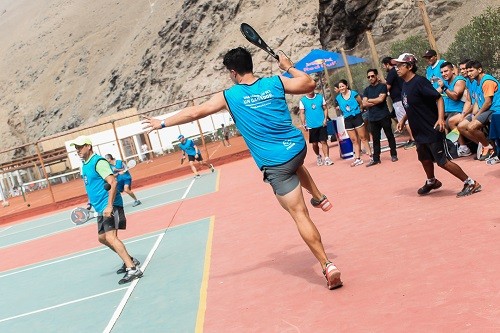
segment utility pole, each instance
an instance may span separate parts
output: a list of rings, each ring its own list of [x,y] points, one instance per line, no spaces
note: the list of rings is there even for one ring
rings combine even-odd
[[[352,90],[354,87],[354,83],[351,71],[349,66],[348,61],[344,48],[340,48],[342,58],[344,62],[344,66],[346,70],[347,75],[350,87]]]
[[[380,62],[379,58],[372,35],[370,30],[365,31],[367,38],[370,48],[370,49],[372,60],[373,67],[377,69],[380,75],[379,77],[381,82],[385,83],[386,82],[384,76],[382,75],[382,71],[380,66]]]
[[[421,12],[422,17],[429,43],[432,49],[436,51],[439,54],[437,47],[436,41],[433,34],[432,29],[430,22],[430,21],[426,8],[424,0],[418,0],[418,5]]]

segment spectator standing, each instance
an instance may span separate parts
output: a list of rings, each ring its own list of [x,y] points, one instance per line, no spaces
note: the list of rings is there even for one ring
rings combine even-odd
[[[316,94],[314,90],[301,98],[299,102],[299,115],[302,125],[309,133],[309,141],[312,145],[313,150],[317,157],[317,165],[320,166],[324,164],[328,166],[333,164],[333,162],[329,156],[329,147],[327,143],[328,136],[327,127],[328,115],[324,98],[321,94]],[[324,157],[324,161],[319,149],[319,142],[321,146]]]
[[[386,57],[382,59],[382,64],[387,73],[386,82],[388,93],[392,100],[394,109],[398,123],[406,113],[401,100],[401,88],[404,81],[397,75],[396,69],[391,63],[392,57]],[[415,144],[411,129],[406,121],[405,128],[409,136],[409,141],[405,144],[404,149],[414,148]]]
[[[389,144],[392,163],[398,161],[395,138],[392,129],[390,112],[386,103],[387,91],[387,86],[380,82],[377,69],[369,69],[367,72],[367,78],[369,82],[369,86],[366,87],[363,94],[363,107],[368,108],[368,115],[373,142],[373,156],[371,160],[366,166],[370,167],[381,163],[380,157],[381,151],[381,130],[383,129]]]

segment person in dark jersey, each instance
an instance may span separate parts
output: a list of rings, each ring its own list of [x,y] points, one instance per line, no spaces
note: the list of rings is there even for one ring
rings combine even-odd
[[[292,77],[276,76],[261,78],[254,76],[252,57],[246,49],[239,47],[229,51],[224,57],[223,62],[234,85],[225,91],[214,94],[209,100],[199,105],[188,107],[176,114],[162,121],[147,116],[143,122],[144,129],[150,131],[189,122],[223,110],[229,110],[235,123],[246,143],[258,168],[262,171],[264,181],[271,185],[279,203],[292,217],[301,236],[322,267],[329,290],[342,286],[340,271],[327,257],[319,232],[310,217],[304,199],[302,186],[312,195],[311,204],[327,212],[332,206],[328,199],[318,188],[303,163],[306,155],[307,146],[301,131],[293,125],[284,94],[304,94],[314,90],[315,81],[307,74],[295,68],[290,60],[283,54],[279,53],[279,68],[289,73]]]
[[[442,96],[432,85],[429,80],[417,74],[417,59],[413,54],[403,53],[396,59],[391,60],[397,67],[397,74],[405,81],[402,87],[402,99],[406,114],[398,124],[398,129],[402,130],[407,118],[417,145],[418,158],[422,165],[427,177],[425,184],[416,192],[420,195],[424,195],[442,186],[441,182],[435,178],[434,169],[434,161],[440,167],[449,172],[464,183],[463,189],[457,193],[457,197],[463,197],[481,191],[481,185],[466,174],[456,163],[452,162],[447,147],[444,131],[446,126],[445,121],[444,104]]]

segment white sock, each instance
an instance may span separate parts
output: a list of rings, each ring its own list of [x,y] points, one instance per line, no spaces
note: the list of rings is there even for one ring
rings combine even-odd
[[[464,181],[465,184],[472,185],[474,184],[474,180],[469,177]]]
[[[429,184],[434,184],[436,180],[435,176],[434,178],[428,179],[427,179],[426,183]]]

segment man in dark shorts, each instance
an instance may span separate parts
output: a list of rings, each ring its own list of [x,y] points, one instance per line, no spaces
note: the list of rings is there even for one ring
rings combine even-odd
[[[370,130],[372,135],[373,145],[373,155],[371,161],[365,166],[370,167],[381,163],[380,157],[381,151],[381,130],[383,129],[389,144],[392,162],[398,161],[395,138],[392,129],[392,123],[389,109],[388,108],[386,100],[387,96],[387,86],[379,81],[377,69],[369,69],[367,72],[367,78],[369,81],[370,85],[365,88],[363,95],[363,107],[368,108],[368,116],[370,124]]]
[[[94,153],[92,147],[92,142],[88,137],[80,136],[70,143],[76,150],[83,163],[81,171],[82,177],[90,203],[95,210],[99,215],[97,219],[98,233],[98,238],[99,242],[105,245],[117,254],[123,260],[123,264],[116,274],[126,273],[118,283],[122,284],[130,282],[135,279],[142,277],[143,273],[138,266],[140,263],[129,255],[125,246],[118,237],[118,229],[126,230],[126,219],[123,207],[123,201],[121,196],[117,189],[117,182],[109,164],[104,158]],[[110,184],[110,190],[104,189],[105,184]]]
[[[464,182],[463,190],[456,194],[458,198],[481,191],[481,185],[469,177],[465,173],[456,163],[452,162],[446,144],[444,131],[446,126],[445,122],[444,103],[441,95],[426,78],[416,74],[417,68],[415,55],[404,53],[392,61],[397,67],[397,74],[405,81],[402,88],[402,101],[407,113],[398,124],[398,130],[402,129],[407,118],[416,142],[418,158],[422,165],[427,177],[425,184],[416,192],[420,195],[424,195],[442,186],[441,182],[435,178],[434,169],[434,161],[439,166]]]
[[[192,171],[195,175],[194,179],[201,178],[193,162],[196,161],[201,165],[203,165],[210,169],[212,173],[215,171],[213,165],[208,163],[204,162],[201,154],[198,148],[191,139],[187,139],[181,134],[177,137],[180,142],[179,146],[183,153],[183,160],[187,156]]]
[[[329,156],[329,147],[327,143],[328,137],[326,123],[327,125],[328,115],[326,107],[326,102],[324,98],[321,94],[316,94],[314,90],[301,98],[299,104],[299,114],[302,125],[309,133],[309,143],[311,143],[317,158],[317,166],[326,165],[332,165],[333,163]],[[323,159],[319,149],[319,142],[321,144],[324,160]]]

